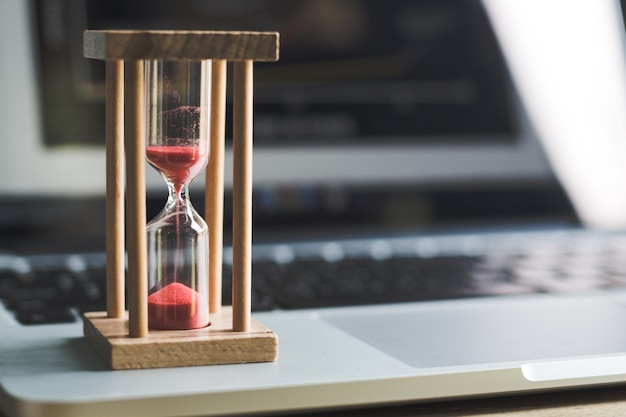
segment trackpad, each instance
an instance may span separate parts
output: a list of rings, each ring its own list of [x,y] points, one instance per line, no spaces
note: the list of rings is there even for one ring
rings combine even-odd
[[[324,320],[408,365],[421,368],[467,365],[513,361],[526,361],[611,353],[626,352],[626,308],[618,302],[599,298],[565,298],[542,296],[530,298],[480,299],[457,302],[437,302],[407,305],[373,307],[330,312],[321,315]]]

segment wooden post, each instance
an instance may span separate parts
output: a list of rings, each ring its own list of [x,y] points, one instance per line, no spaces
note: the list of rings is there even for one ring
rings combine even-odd
[[[125,63],[125,121],[127,190],[126,194],[128,223],[127,224],[129,290],[129,336],[139,338],[148,335],[147,304],[147,254],[146,216],[145,154],[144,60],[132,60]]]
[[[252,133],[253,89],[253,62],[249,60],[234,62],[233,85],[233,209],[233,262],[232,275],[233,328],[234,332],[247,332],[250,327],[251,305],[251,280],[252,270],[251,257],[252,235],[252,157],[253,137]]]
[[[205,217],[207,221],[209,230],[209,307],[210,313],[220,313],[222,300],[223,226],[224,200],[224,170],[226,102],[226,74],[227,64],[226,60],[212,60],[210,136],[210,157],[206,172],[205,193]]]
[[[124,233],[124,82],[124,64],[122,60],[106,60],[106,211],[106,252],[107,256],[106,285],[107,315],[111,318],[122,318],[125,310],[124,300],[125,256]]]

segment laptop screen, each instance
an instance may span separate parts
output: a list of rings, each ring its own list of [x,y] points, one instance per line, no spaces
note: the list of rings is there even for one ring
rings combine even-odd
[[[130,29],[278,30],[281,34],[280,62],[255,64],[254,137],[255,225],[273,230],[346,226],[415,227],[480,219],[572,216],[569,205],[557,183],[517,97],[491,25],[480,1],[391,0],[384,2],[369,0],[219,1],[189,1],[184,4],[163,0],[84,1],[80,0],[36,0],[29,5],[3,5],[16,20],[27,23],[14,66],[0,82],[12,91],[27,92],[19,112],[6,111],[2,124],[11,126],[8,137],[17,137],[0,156],[0,170],[11,180],[0,183],[0,194],[20,203],[25,199],[101,200],[104,192],[104,63],[82,58],[82,31],[86,29]],[[149,215],[158,213],[166,192],[162,179],[148,167]],[[192,187],[192,198],[201,199],[202,178]],[[228,191],[232,177],[227,150],[226,186]],[[232,131],[227,127],[227,149]]]

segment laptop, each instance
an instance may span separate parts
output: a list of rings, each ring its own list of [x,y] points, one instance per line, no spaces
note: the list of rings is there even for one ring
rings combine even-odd
[[[572,3],[565,1],[394,1],[190,2],[143,1],[11,0],[0,3],[0,86],[4,99],[1,109],[0,198],[0,408],[6,416],[156,416],[279,414],[589,387],[626,382],[626,337],[621,330],[626,317],[626,235],[620,231],[626,222],[626,206],[622,190],[626,106],[621,5],[609,0]],[[281,62],[256,68],[254,192],[253,316],[279,335],[279,359],[269,363],[110,371],[83,338],[81,312],[102,307],[104,158],[102,66],[81,57],[81,30],[123,27],[280,30]],[[151,215],[159,211],[166,193],[161,179],[148,168],[148,205]],[[201,180],[191,189],[193,203],[201,210]],[[228,272],[230,251],[226,247],[223,267]],[[70,293],[82,296],[66,303]],[[232,179],[227,165],[227,190]]]

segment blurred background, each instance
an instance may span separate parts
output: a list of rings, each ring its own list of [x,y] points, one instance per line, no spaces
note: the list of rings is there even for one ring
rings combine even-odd
[[[172,2],[164,0],[0,0],[0,87],[3,97],[0,108],[0,218],[0,249],[22,252],[104,248],[104,63],[82,58],[82,32],[86,29],[151,29],[278,30],[281,35],[281,61],[255,65],[255,174],[254,213],[255,241],[407,233],[458,228],[546,225],[620,227],[626,219],[626,200],[618,190],[626,175],[621,161],[625,154],[624,24],[619,2],[611,0],[546,1],[472,0],[294,0],[290,1],[250,0]],[[167,194],[162,180],[148,167],[148,213],[151,218],[162,209]],[[201,178],[192,187],[192,202],[203,213]],[[228,192],[231,165],[227,163]]]

